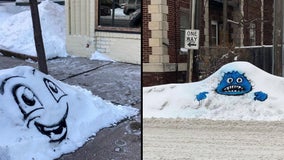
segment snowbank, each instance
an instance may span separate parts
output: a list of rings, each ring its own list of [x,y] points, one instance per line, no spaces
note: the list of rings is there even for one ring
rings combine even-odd
[[[65,12],[64,7],[50,1],[43,1],[38,5],[39,10],[42,32],[45,50],[46,56],[48,60],[55,57],[63,57],[67,56],[65,45]],[[5,49],[24,54],[28,55],[37,56],[34,41],[32,22],[30,10],[27,10],[10,16],[7,15],[2,17],[7,17],[7,19],[1,24],[0,29],[0,48]]]
[[[284,78],[272,75],[262,70],[247,62],[234,62],[225,65],[205,80],[193,83],[177,84],[170,84],[143,88],[143,117],[148,118],[152,117],[169,118],[201,118],[219,120],[263,120],[265,121],[284,120],[284,100],[282,97],[284,94]],[[222,80],[224,75],[233,71],[237,71],[248,79],[252,87],[248,92],[241,95],[228,95],[218,94],[215,90]],[[196,96],[203,92],[208,92],[199,97],[205,98],[199,101],[198,101]],[[261,95],[267,95],[267,99],[261,101]],[[238,92],[238,87],[234,90]]]
[[[0,70],[0,124],[1,128],[0,137],[0,160],[17,160],[49,160],[57,158],[61,155],[75,150],[86,142],[90,136],[95,135],[100,129],[114,125],[121,120],[137,114],[138,110],[129,106],[118,106],[103,100],[99,97],[92,95],[92,93],[78,86],[71,86],[55,79],[36,70],[31,67],[20,66],[12,69]]]
[[[96,52],[92,54],[90,60],[94,60],[107,61],[116,62],[113,60],[109,57],[108,56],[97,51]]]

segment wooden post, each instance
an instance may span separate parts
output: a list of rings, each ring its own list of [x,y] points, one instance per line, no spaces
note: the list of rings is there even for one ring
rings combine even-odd
[[[48,74],[48,72],[47,68],[45,52],[44,47],[41,30],[40,20],[39,15],[38,8],[37,4],[38,6],[37,0],[29,0],[31,12],[32,20],[33,24],[34,36],[35,45],[38,59],[39,70],[44,73],[47,74]]]

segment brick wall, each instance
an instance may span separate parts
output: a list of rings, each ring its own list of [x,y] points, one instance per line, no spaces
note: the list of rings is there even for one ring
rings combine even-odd
[[[164,72],[160,73],[156,72],[157,73],[143,73],[143,85],[144,87],[149,86],[164,84],[165,84],[173,83],[184,82],[179,80],[185,79],[186,73],[184,72]]]
[[[180,43],[180,37],[179,22],[180,24],[179,17],[180,12],[179,10],[180,6],[184,7],[185,8],[189,8],[189,2],[186,0],[176,0],[178,1],[172,0],[167,0],[169,12],[167,19],[169,23],[169,27],[168,34],[169,44],[164,44],[169,46],[168,47],[168,53],[170,56],[170,63],[183,62],[187,61],[186,60],[186,56],[182,55],[179,55]],[[143,63],[149,63],[149,55],[153,53],[151,53],[152,51],[150,46],[149,48],[149,38],[151,38],[151,32],[148,27],[148,22],[151,21],[151,16],[148,12],[148,6],[151,2],[151,0],[144,0],[142,4],[143,12],[143,39],[142,43],[143,47],[143,55],[142,60],[143,58]]]
[[[116,61],[123,62],[139,64],[141,64],[141,36],[140,34],[122,33],[116,33],[97,31],[95,34],[96,46],[96,50],[108,56],[112,59]]]
[[[151,53],[152,51],[150,46],[149,48],[149,38],[151,38],[151,32],[148,27],[148,22],[151,21],[151,17],[149,13],[148,12],[148,5],[149,5],[151,0],[143,0],[142,3],[142,9],[143,13],[142,24],[143,29],[142,32],[142,53],[142,62],[144,63],[148,63],[149,61],[149,56]]]
[[[184,55],[179,55],[180,45],[181,47],[180,36],[180,7],[187,8],[191,7],[190,6],[189,1],[185,0],[176,0],[178,1],[172,0],[168,0],[167,3],[168,3],[169,11],[168,17],[169,27],[168,36],[169,40],[168,53],[170,56],[170,63],[174,63],[179,62],[177,63],[182,63],[186,62],[186,56]]]

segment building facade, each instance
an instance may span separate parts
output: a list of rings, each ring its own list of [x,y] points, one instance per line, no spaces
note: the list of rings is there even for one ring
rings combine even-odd
[[[132,14],[127,15],[123,13],[123,6],[127,5],[125,0],[116,1],[114,2],[110,0],[65,0],[67,28],[66,32],[66,44],[67,52],[73,55],[89,57],[97,51],[106,55],[116,61],[132,63],[137,64],[141,64],[141,23],[137,22],[133,25],[133,23],[136,17]],[[139,8],[138,4],[134,10],[135,11]],[[138,1],[134,2],[138,3]],[[141,8],[141,1],[140,6]]]
[[[226,23],[223,23],[224,19],[223,11],[224,5],[223,0],[201,0],[196,3],[197,11],[195,17],[196,22],[195,27],[200,30],[199,50],[194,52],[193,61],[193,74],[192,79],[193,81],[205,78],[210,73],[207,69],[212,69],[214,64],[218,63],[218,66],[233,60],[242,60],[251,59],[248,51],[235,48],[244,48],[250,46],[257,46],[272,45],[273,34],[273,1],[265,0],[255,0],[252,2],[248,0],[227,0]],[[146,0],[142,2],[143,12],[143,20],[142,24],[143,28],[142,50],[143,72],[143,86],[157,85],[160,84],[186,82],[188,60],[187,55],[183,53],[184,43],[184,35],[185,29],[190,29],[191,24],[191,0]],[[225,57],[226,61],[219,60]],[[226,25],[224,30],[223,24]],[[233,58],[226,58],[231,56]]]

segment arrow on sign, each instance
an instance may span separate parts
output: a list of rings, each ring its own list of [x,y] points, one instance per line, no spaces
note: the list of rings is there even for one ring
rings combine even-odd
[[[194,43],[190,43],[186,44],[190,47],[192,46],[196,46],[196,44]]]

